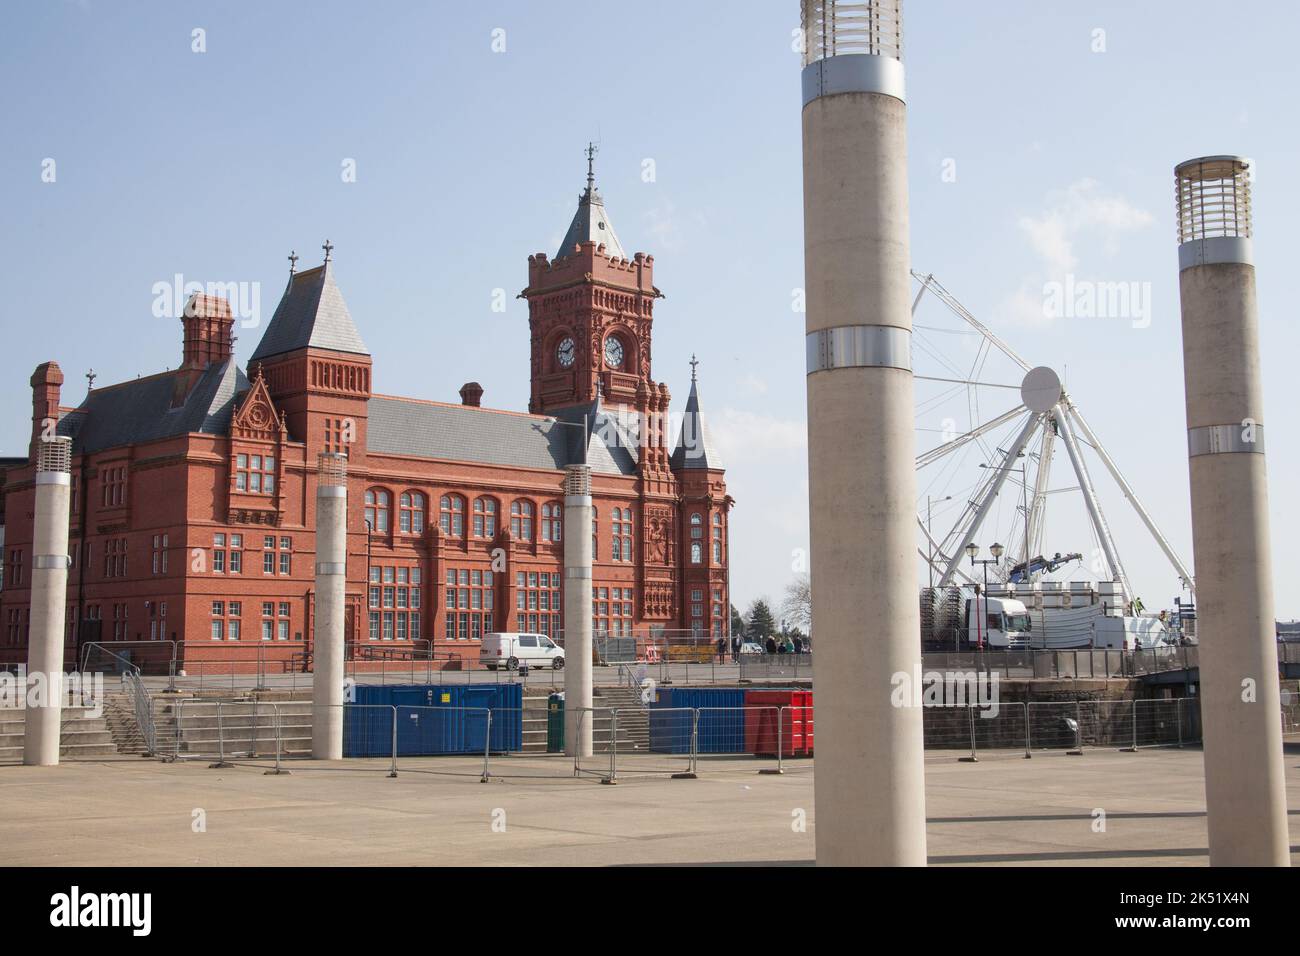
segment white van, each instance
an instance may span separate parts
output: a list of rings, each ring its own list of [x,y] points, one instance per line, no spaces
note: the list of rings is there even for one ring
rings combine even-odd
[[[490,669],[495,670],[502,665],[513,672],[523,663],[530,667],[549,666],[557,671],[564,667],[564,650],[543,634],[512,632],[494,632],[484,636],[481,643],[479,661]]]

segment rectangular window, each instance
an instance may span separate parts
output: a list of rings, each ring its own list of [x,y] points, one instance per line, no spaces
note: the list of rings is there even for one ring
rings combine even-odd
[[[262,621],[262,641],[271,641],[273,638],[273,632],[274,622],[269,620]]]
[[[222,640],[223,628],[223,622],[219,620],[213,620],[211,623],[211,636],[212,640],[218,641]]]
[[[280,641],[287,641],[289,637],[289,621],[285,620],[281,620],[277,622],[277,639]]]
[[[240,640],[240,622],[237,620],[227,620],[227,640],[232,641],[236,641]]]

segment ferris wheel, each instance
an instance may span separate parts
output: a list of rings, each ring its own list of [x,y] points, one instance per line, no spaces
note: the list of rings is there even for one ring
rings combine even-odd
[[[964,427],[956,426],[956,415],[944,420],[940,442],[917,456],[918,485],[923,489],[952,490],[942,501],[956,503],[948,511],[946,532],[933,529],[932,496],[926,494],[917,507],[922,544],[917,551],[929,567],[931,583],[941,587],[974,580],[965,561],[982,529],[986,528],[1009,481],[1019,477],[1017,501],[997,529],[1006,534],[1005,558],[993,572],[1003,580],[1032,581],[1054,564],[1041,559],[1050,498],[1077,491],[1082,498],[1095,548],[1094,570],[1120,585],[1127,601],[1135,595],[1087,462],[1088,454],[1099,460],[1186,587],[1195,595],[1193,577],[1063,385],[1061,376],[1049,366],[1033,366],[957,301],[933,276],[911,272],[920,286],[912,307],[913,318],[927,293],[940,301],[957,320],[956,329],[914,324],[914,364],[942,374],[915,374],[918,383],[931,383],[932,394],[924,395],[918,385],[918,429],[924,413],[944,403],[963,407]],[[1063,456],[1076,485],[1053,489],[1053,465]],[[965,336],[955,360],[936,340],[947,333]],[[989,414],[990,392],[999,396],[993,414]]]

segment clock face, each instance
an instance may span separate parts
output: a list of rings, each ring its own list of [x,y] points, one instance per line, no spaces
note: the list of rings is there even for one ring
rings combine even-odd
[[[568,368],[573,365],[576,355],[576,347],[573,339],[569,337],[565,337],[559,344],[557,348],[557,359],[561,367]]]
[[[618,369],[622,367],[624,356],[624,350],[621,341],[615,336],[610,336],[605,340],[604,351],[604,355],[606,363],[611,369]]]

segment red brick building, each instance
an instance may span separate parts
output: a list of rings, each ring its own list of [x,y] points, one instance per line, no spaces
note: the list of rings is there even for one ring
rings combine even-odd
[[[349,457],[347,639],[358,646],[406,647],[430,640],[439,654],[476,657],[478,636],[493,629],[559,633],[562,613],[562,480],[566,464],[586,460],[592,467],[596,521],[593,612],[597,629],[617,636],[685,629],[715,637],[728,629],[727,546],[730,505],[721,463],[704,427],[695,379],[679,427],[669,427],[669,390],[652,377],[653,256],[623,252],[591,177],[557,256],[529,256],[527,290],[531,344],[531,399],[528,413],[483,408],[478,384],[462,386],[460,405],[378,394],[372,388],[373,361],[339,291],[328,245],[323,265],[290,275],[289,284],[244,371],[232,355],[233,316],[227,300],[199,294],[188,300],[183,318],[183,361],[177,370],[90,390],[76,407],[64,406],[64,375],[53,361],[38,366],[32,377],[32,439],[26,458],[0,460],[4,515],[3,588],[0,594],[0,664],[26,660],[35,446],[52,429],[74,441],[68,646],[89,641],[186,641],[186,661],[235,655],[231,645],[278,645],[277,658],[300,654],[312,635],[315,472],[319,452],[342,451]]]

